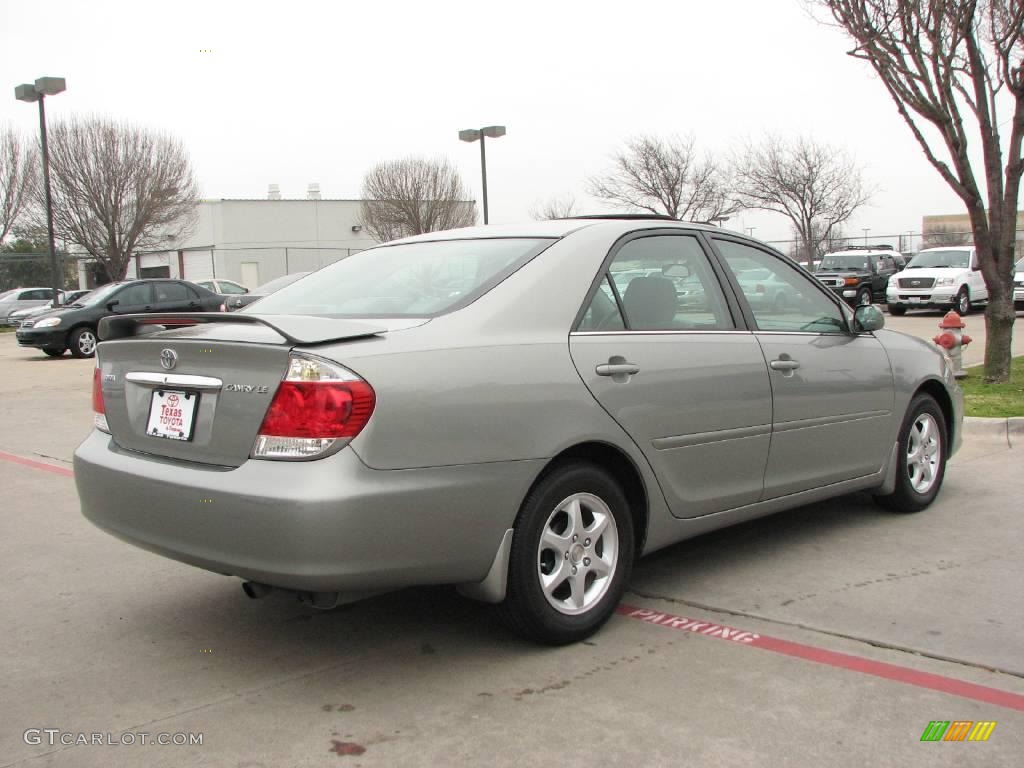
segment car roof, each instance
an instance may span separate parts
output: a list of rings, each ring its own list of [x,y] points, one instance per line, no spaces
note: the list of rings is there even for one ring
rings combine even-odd
[[[433,232],[409,237],[383,244],[385,246],[404,243],[448,240],[519,237],[560,238],[582,229],[598,227],[607,230],[609,235],[623,234],[641,229],[669,228],[696,229],[728,234],[745,239],[750,239],[741,233],[702,223],[682,221],[666,217],[643,215],[602,215],[598,217],[582,217],[537,221],[529,221],[512,224],[485,225]]]
[[[921,253],[933,251],[967,251],[969,252],[974,250],[974,246],[966,245],[952,245],[948,246],[937,246],[917,251]]]
[[[841,255],[902,255],[901,252],[888,249],[862,249],[843,249],[827,253],[822,257]]]

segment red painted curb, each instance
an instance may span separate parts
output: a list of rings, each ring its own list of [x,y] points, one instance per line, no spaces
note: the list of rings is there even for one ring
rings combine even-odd
[[[72,477],[74,472],[70,469],[18,456],[0,451],[0,460],[19,465],[68,477]]]
[[[1014,693],[909,668],[772,637],[703,620],[687,618],[628,605],[620,604],[615,611],[621,615],[655,625],[725,640],[796,658],[877,677],[1024,712],[1024,695]]]

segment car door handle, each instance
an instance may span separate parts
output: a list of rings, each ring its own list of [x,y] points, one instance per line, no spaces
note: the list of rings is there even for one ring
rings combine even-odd
[[[638,365],[628,362],[612,363],[600,364],[595,367],[596,374],[602,376],[630,375],[637,374],[640,369]]]
[[[800,364],[798,361],[789,359],[778,359],[770,362],[769,365],[774,370],[787,372],[795,370],[799,368]]]

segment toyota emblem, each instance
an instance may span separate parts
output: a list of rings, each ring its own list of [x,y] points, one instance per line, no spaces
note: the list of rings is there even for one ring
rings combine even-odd
[[[178,357],[176,351],[165,347],[160,354],[160,363],[163,368],[167,370],[170,370],[176,367]]]

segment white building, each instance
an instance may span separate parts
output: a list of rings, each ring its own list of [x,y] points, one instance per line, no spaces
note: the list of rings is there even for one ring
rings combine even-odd
[[[166,250],[141,253],[134,256],[125,277],[178,277],[195,281],[215,277],[233,280],[251,288],[292,272],[313,270],[376,244],[360,225],[360,200],[320,199],[319,185],[311,184],[306,199],[282,199],[276,185],[271,185],[267,199],[232,199],[198,201],[196,223],[188,237],[180,242],[169,242]],[[91,277],[86,261],[80,261],[80,285],[88,287]]]

